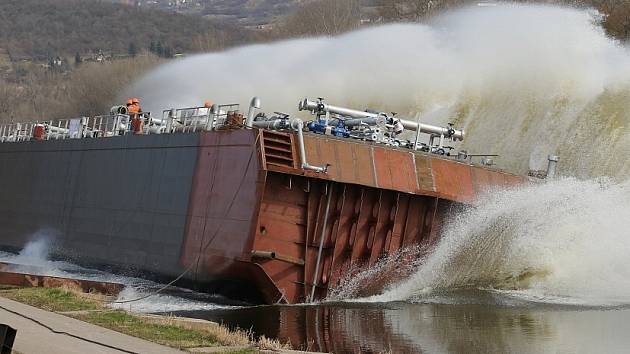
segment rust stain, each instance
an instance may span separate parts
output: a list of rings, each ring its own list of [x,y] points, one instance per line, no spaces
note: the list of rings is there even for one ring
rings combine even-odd
[[[435,188],[434,184],[433,175],[431,167],[431,159],[425,156],[418,154],[414,154],[414,159],[416,170],[418,189],[416,192],[418,194],[424,194],[428,192],[435,192]]]
[[[0,284],[22,287],[33,287],[56,288],[65,287],[79,290],[86,293],[95,292],[110,296],[116,296],[123,290],[124,285],[116,283],[91,281],[57,277],[45,276],[24,273],[0,271]]]
[[[410,152],[395,150],[387,150],[387,160],[389,165],[390,173],[392,177],[392,185],[397,188],[390,188],[390,189],[408,193],[414,193],[416,190],[417,180],[416,173],[416,169],[414,165],[414,161],[413,154]]]
[[[466,203],[471,202],[474,196],[473,182],[472,180],[471,167],[467,165],[440,159],[433,159],[431,162],[432,172],[436,191],[440,197]]]
[[[211,252],[224,257],[238,257],[245,253],[250,241],[258,207],[257,202],[260,192],[259,158],[256,148],[257,133],[249,130],[231,130],[233,131],[201,133],[196,167],[191,189],[185,235],[180,260],[183,267],[199,260],[200,269],[210,269],[221,261],[212,261]]]
[[[492,185],[513,185],[523,183],[522,177],[503,172],[475,166],[443,158],[409,150],[348,141],[344,139],[309,134],[305,134],[305,143],[308,162],[313,165],[331,165],[327,174],[278,166],[266,166],[270,170],[285,173],[302,175],[322,180],[329,180],[391,190],[419,195],[435,196],[465,203],[471,202],[475,196],[487,187],[486,181]],[[292,139],[293,144],[297,144],[296,139]]]

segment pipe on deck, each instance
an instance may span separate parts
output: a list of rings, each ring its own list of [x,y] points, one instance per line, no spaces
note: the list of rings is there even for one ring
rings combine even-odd
[[[310,170],[319,173],[327,173],[328,167],[331,165],[327,164],[324,166],[314,166],[309,164],[306,159],[305,145],[304,141],[303,132],[304,122],[300,119],[295,118],[290,121],[291,128],[297,132],[298,142],[302,169],[306,170]]]
[[[259,97],[253,97],[250,102],[250,104],[246,120],[245,125],[248,128],[252,128],[254,120],[255,117],[254,117],[256,109],[262,108],[261,107],[261,101]]]
[[[315,166],[308,163],[307,160],[303,132],[304,124],[302,120],[297,118],[290,119],[292,120],[282,119],[276,119],[264,121],[253,121],[251,126],[263,129],[278,130],[288,129],[296,131],[298,142],[299,151],[302,169],[313,171],[317,173],[327,173],[328,167],[331,165],[319,166]]]
[[[374,124],[380,119],[383,119],[383,114],[368,112],[336,106],[321,102],[316,102],[305,99],[299,103],[298,108],[300,111],[307,110],[314,113],[321,112],[328,112],[340,115],[355,118],[344,122],[357,125],[361,123]],[[421,123],[406,119],[397,119],[402,123],[404,128],[415,131],[419,131],[423,133],[450,138],[454,140],[463,140],[465,137],[465,131],[448,127],[443,127],[426,124]]]

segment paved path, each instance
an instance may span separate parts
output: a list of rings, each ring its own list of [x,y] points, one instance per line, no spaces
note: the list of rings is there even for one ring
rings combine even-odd
[[[49,312],[0,297],[0,323],[8,325],[18,330],[13,348],[23,354],[83,354],[90,353],[99,354],[142,353],[159,354],[184,353],[184,352],[123,334],[61,315]],[[71,337],[67,335],[54,333],[38,324],[13,313],[11,311],[30,317],[50,327],[56,331],[65,332],[120,349],[119,350]]]

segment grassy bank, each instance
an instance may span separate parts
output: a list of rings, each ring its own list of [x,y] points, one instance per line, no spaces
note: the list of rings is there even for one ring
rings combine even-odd
[[[119,332],[171,347],[185,350],[189,348],[210,347],[235,347],[233,351],[225,351],[229,353],[258,353],[257,344],[251,340],[251,334],[239,331],[231,331],[217,324],[209,323],[202,325],[188,326],[185,322],[173,317],[148,317],[132,314],[122,310],[114,310],[103,305],[102,298],[97,295],[84,294],[65,289],[0,287],[0,296],[49,311],[55,312]],[[251,347],[246,350],[242,347]]]

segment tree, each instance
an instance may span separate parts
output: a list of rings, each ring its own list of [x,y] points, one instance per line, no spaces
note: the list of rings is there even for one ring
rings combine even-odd
[[[161,57],[163,56],[163,47],[161,41],[158,41],[156,45],[155,51],[155,55],[156,54]]]
[[[78,67],[81,63],[82,62],[82,58],[79,52],[76,52],[75,57],[75,66]]]
[[[150,42],[149,51],[152,53],[156,53],[156,43],[153,41]]]
[[[381,0],[379,10],[379,14],[385,21],[417,21],[434,15],[447,9],[468,4],[470,3],[462,0]]]
[[[321,0],[319,1],[311,2],[299,8],[292,14],[288,17],[280,27],[281,36],[299,36],[322,35],[332,36],[358,28],[361,24],[361,8],[359,0]]]
[[[72,58],[77,51],[81,53],[93,52],[95,45],[101,48],[106,48],[113,54],[128,54],[130,40],[135,42],[136,51],[139,55],[150,42],[160,39],[165,43],[169,43],[174,51],[191,51],[196,36],[211,31],[217,31],[229,41],[246,42],[252,32],[235,24],[210,21],[199,16],[192,16],[162,11],[145,6],[130,8],[121,4],[118,0],[95,1],[77,0],[0,0],[0,49],[11,49],[11,55],[20,58],[33,58],[44,61],[50,55],[60,55]]]
[[[131,57],[135,57],[137,54],[137,50],[136,46],[134,42],[130,42],[129,45],[128,49],[128,53]]]
[[[173,56],[173,51],[171,47],[170,46],[166,46],[164,47],[163,56],[165,58],[172,58]]]

